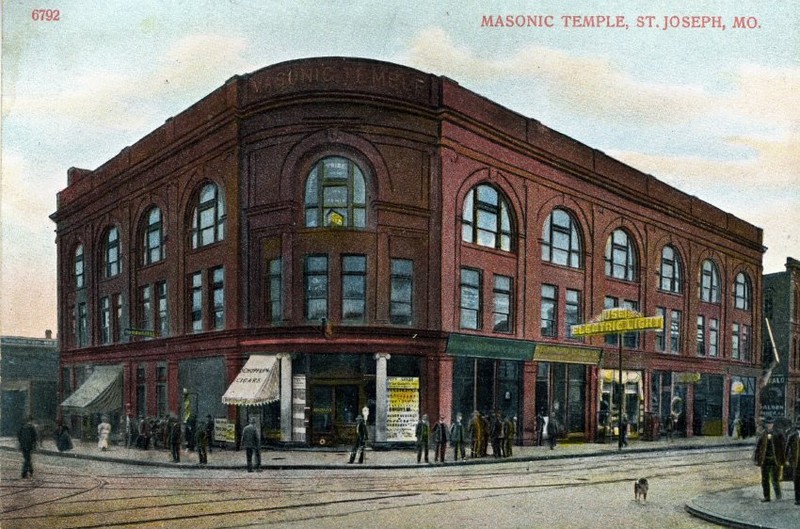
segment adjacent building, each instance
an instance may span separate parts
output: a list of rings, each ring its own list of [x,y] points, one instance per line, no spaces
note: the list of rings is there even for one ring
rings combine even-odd
[[[71,168],[56,211],[62,364],[60,386],[68,414],[106,412],[153,416],[212,417],[234,424],[255,415],[272,440],[318,446],[349,441],[357,414],[365,414],[375,443],[409,442],[418,414],[427,413],[433,421],[479,411],[517,417],[519,443],[535,441],[537,413],[561,421],[566,436],[588,442],[602,437],[624,409],[634,435],[674,410],[685,435],[722,435],[736,414],[753,415],[761,363],[760,336],[763,246],[761,229],[471,91],[452,80],[394,64],[363,59],[326,57],[281,63],[231,80],[95,170]],[[609,307],[664,317],[663,329],[594,339],[571,336],[571,325],[587,322]],[[107,391],[103,406],[89,395]]]

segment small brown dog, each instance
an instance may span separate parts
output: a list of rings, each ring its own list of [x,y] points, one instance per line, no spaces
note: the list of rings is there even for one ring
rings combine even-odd
[[[640,496],[644,502],[646,502],[649,485],[647,478],[640,478],[634,482],[634,487],[635,501],[639,501]]]

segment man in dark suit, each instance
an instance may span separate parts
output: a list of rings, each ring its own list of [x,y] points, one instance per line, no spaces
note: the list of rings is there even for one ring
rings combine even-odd
[[[795,501],[795,505],[800,506],[800,416],[795,421],[794,429],[788,438],[786,445],[786,465],[792,470],[794,487]]]
[[[780,485],[780,470],[785,462],[785,441],[782,434],[774,430],[774,422],[769,416],[765,421],[765,427],[758,439],[754,454],[754,460],[756,464],[761,467],[763,497],[762,502],[768,502],[771,500],[770,493],[770,481],[775,492],[776,499],[780,500],[782,496]]]
[[[417,463],[420,463],[424,451],[424,460],[427,464],[429,461],[429,445],[430,427],[427,414],[423,414],[417,423],[415,431],[417,452]]]
[[[23,455],[23,464],[21,474],[21,478],[26,478],[30,475],[32,478],[34,470],[32,463],[32,451],[36,448],[38,441],[38,435],[32,417],[28,417],[27,422],[18,430],[18,440],[20,449]]]
[[[358,415],[356,419],[356,437],[355,442],[350,454],[349,463],[354,463],[358,456],[358,463],[361,464],[364,462],[364,453],[368,436],[367,428],[362,415]]]

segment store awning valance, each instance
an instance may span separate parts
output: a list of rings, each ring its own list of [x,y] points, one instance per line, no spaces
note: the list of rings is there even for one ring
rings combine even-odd
[[[280,375],[276,355],[251,355],[236,378],[222,397],[222,402],[229,405],[254,406],[270,403],[280,399]]]
[[[545,362],[568,363],[594,365],[599,365],[602,358],[603,349],[564,345],[536,343],[533,358],[534,361]]]
[[[535,342],[451,333],[449,337],[446,351],[447,355],[456,356],[521,361],[532,360]]]
[[[123,378],[123,367],[116,365],[99,365],[94,367],[92,374],[78,389],[62,402],[61,406],[67,411],[80,414],[86,414],[108,412],[122,408]]]

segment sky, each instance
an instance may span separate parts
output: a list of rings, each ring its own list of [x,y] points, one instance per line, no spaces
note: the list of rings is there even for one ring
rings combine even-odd
[[[354,56],[390,61],[451,78],[466,88],[624,162],[763,229],[765,274],[783,271],[787,256],[800,257],[800,8],[779,0],[382,0],[276,0],[68,1],[33,2],[2,1],[2,166],[0,194],[0,335],[43,336],[46,328],[57,332],[55,224],[48,217],[56,210],[56,193],[65,188],[68,167],[96,168],[233,77],[287,60],[318,56]],[[532,27],[523,24],[529,14],[551,24]]]

